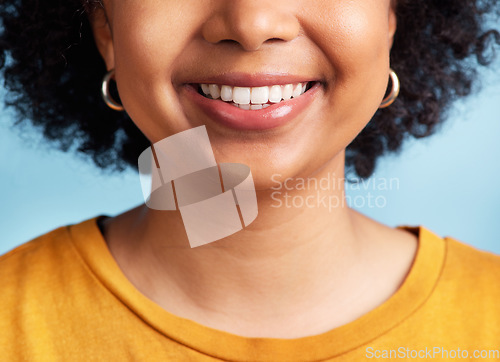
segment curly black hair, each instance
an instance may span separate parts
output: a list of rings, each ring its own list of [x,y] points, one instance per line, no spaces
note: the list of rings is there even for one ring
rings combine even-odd
[[[124,112],[114,112],[106,106],[100,97],[100,87],[106,68],[96,48],[88,18],[97,7],[103,6],[98,0],[4,0],[0,4],[0,68],[3,72],[5,87],[9,92],[5,102],[16,110],[16,124],[30,122],[42,131],[44,136],[65,151],[76,145],[77,150],[90,156],[98,167],[122,171],[129,166],[137,168],[138,155],[151,144]],[[453,101],[473,92],[477,65],[487,65],[492,62],[496,45],[500,45],[500,33],[493,27],[498,23],[500,8],[499,0],[397,0],[398,27],[391,53],[391,65],[403,83],[400,95],[394,104],[377,112],[369,123],[347,148],[346,164],[364,179],[373,173],[378,158],[386,152],[400,150],[404,140],[410,136],[421,138],[432,134],[444,119]],[[489,17],[495,21],[494,25],[487,26]]]

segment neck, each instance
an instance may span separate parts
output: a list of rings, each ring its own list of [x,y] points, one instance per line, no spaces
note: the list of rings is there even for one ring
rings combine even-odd
[[[168,304],[169,294],[174,290],[185,306],[190,305],[192,311],[197,310],[198,316],[212,314],[234,316],[244,310],[246,318],[265,318],[282,321],[319,305],[318,301],[348,303],[347,295],[352,295],[354,281],[362,279],[361,237],[355,232],[360,216],[345,205],[343,162],[336,166],[326,167],[308,179],[289,180],[282,188],[258,192],[259,215],[256,220],[245,229],[224,239],[191,249],[187,242],[181,218],[176,212],[155,211],[142,206],[124,215],[120,235],[113,237],[105,236],[110,240],[127,240],[127,243],[110,244],[110,249],[127,276],[142,292],[167,309],[179,315],[184,312]]]

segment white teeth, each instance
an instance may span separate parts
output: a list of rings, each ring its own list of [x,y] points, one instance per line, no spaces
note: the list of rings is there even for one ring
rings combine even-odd
[[[302,86],[300,83],[296,85],[293,91],[292,97],[293,96],[295,98],[299,97],[302,93]]]
[[[288,100],[292,98],[293,92],[293,86],[292,84],[288,84],[283,87],[283,95],[282,95],[284,100]]]
[[[233,88],[229,86],[224,85],[221,89],[221,99],[224,101],[232,101],[233,93]]]
[[[209,85],[205,84],[201,84],[201,87],[204,94],[206,95],[210,94],[210,92]]]
[[[250,104],[251,92],[251,88],[241,87],[234,87],[233,90],[233,102],[234,102],[241,105],[246,105]]]
[[[268,102],[270,92],[269,87],[265,86],[266,87],[255,87],[251,88],[251,103],[254,104],[263,104]]]
[[[282,98],[282,91],[281,86],[277,85],[270,87],[269,96],[269,102],[273,103],[277,103],[281,102]]]
[[[225,102],[229,102],[233,105],[245,110],[257,110],[269,107],[273,103],[279,103],[283,100],[285,101],[292,98],[296,98],[305,93],[307,87],[307,83],[279,85],[257,87],[234,87],[226,85],[208,84],[201,84],[201,89],[207,98],[220,99]]]
[[[210,84],[209,87],[210,93],[213,99],[216,99],[220,97],[220,91],[219,86],[215,84]]]

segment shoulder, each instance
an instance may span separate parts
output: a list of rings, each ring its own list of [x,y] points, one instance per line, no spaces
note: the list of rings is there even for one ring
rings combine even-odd
[[[425,248],[426,258],[430,260],[441,269],[439,279],[442,280],[448,278],[452,280],[471,281],[480,279],[483,280],[495,280],[500,283],[500,255],[494,253],[489,251],[482,250],[475,246],[450,236],[441,236],[424,226],[399,226],[398,228],[405,229],[418,235],[419,241],[419,249]]]
[[[446,247],[446,252],[445,263],[447,274],[465,280],[488,280],[500,282],[500,255],[479,249],[466,243],[451,237],[445,237]]]
[[[498,302],[500,299],[500,256],[491,252],[485,251],[451,237],[445,237],[444,240],[446,246],[443,267],[439,279],[438,292],[444,298],[449,301],[454,301],[450,304],[460,309],[464,312],[469,311],[470,315],[474,315],[479,309],[488,314],[490,319],[500,322],[500,311]]]
[[[60,280],[69,274],[64,270],[69,260],[73,259],[69,239],[69,234],[66,227],[59,227],[14,249],[0,257],[0,313],[0,349],[9,351],[11,349],[14,354],[19,346],[14,349],[15,342],[12,338],[21,338],[22,332],[29,326],[36,328],[40,325],[34,316],[47,315],[48,306],[57,304],[59,298],[55,297],[56,290],[60,291]]]
[[[39,268],[47,268],[47,263],[56,261],[58,266],[61,266],[61,262],[67,260],[63,257],[70,255],[74,257],[78,255],[77,249],[75,246],[75,239],[85,239],[86,242],[96,237],[95,231],[98,230],[97,221],[101,216],[96,216],[79,222],[74,224],[68,224],[54,229],[23,244],[0,256],[0,278],[9,274],[17,268],[21,268],[25,272],[32,270],[36,271]]]
[[[500,311],[498,302],[500,299],[500,256],[493,253],[482,250],[458,240],[447,236],[445,239],[447,245],[444,268],[440,280],[441,289],[451,295],[460,295],[462,300],[473,310],[478,307],[485,311],[494,312],[494,319],[500,322]]]
[[[81,257],[75,246],[73,239],[75,235],[71,225],[66,225],[53,230],[21,245],[0,257],[0,295],[2,295],[0,302],[0,316],[4,310],[16,308],[24,303],[28,304],[47,299],[49,295],[62,290],[67,286],[69,281],[81,278],[86,269]],[[90,224],[94,219],[90,219],[75,225]]]
[[[71,277],[78,264],[78,254],[72,244],[70,234],[67,226],[62,226],[21,245],[0,257],[0,293],[2,297],[0,301],[0,317],[5,322],[11,318],[17,318],[28,310],[34,310],[45,304],[50,306],[52,296],[61,290],[60,286],[64,285],[64,281]]]
[[[500,256],[480,249],[451,237],[443,238],[445,246],[444,260],[437,284],[428,305],[434,318],[441,317],[441,321],[433,323],[435,331],[439,331],[439,323],[447,327],[440,331],[445,335],[461,338],[466,343],[473,341],[494,341],[494,337],[500,333],[500,279]]]
[[[7,284],[5,281],[11,280],[25,274],[30,273],[37,274],[41,272],[46,272],[51,262],[61,259],[67,252],[70,237],[66,226],[62,226],[23,244],[1,256],[0,257],[0,280],[4,281],[3,285]]]
[[[59,227],[22,245],[0,257],[0,349],[5,359],[37,360],[37,356],[50,359],[71,353],[71,348],[76,345],[71,341],[78,340],[85,344],[92,330],[106,318],[99,307],[106,306],[102,309],[109,313],[114,300],[112,295],[93,274],[80,251],[78,242],[90,246],[96,242],[100,242],[96,229],[95,218],[76,224]]]
[[[447,301],[454,300],[453,306],[458,307],[462,302],[468,303],[469,307],[474,308],[473,299],[481,299],[485,304],[487,300],[495,311],[500,311],[495,301],[500,300],[500,255],[487,251],[481,250],[474,246],[449,236],[442,237],[425,227],[404,227],[409,230],[419,234],[419,250],[417,257],[419,263],[418,273],[432,281],[434,291],[432,293],[434,297],[442,298]]]

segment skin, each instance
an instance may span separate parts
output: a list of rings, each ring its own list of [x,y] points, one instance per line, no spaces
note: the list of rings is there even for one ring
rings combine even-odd
[[[343,204],[332,210],[319,206],[310,208],[278,207],[271,196],[276,179],[323,177],[344,179],[345,149],[377,111],[388,84],[389,55],[396,26],[394,10],[390,0],[329,1],[325,0],[277,0],[271,1],[209,0],[159,1],[153,0],[106,0],[103,9],[93,14],[92,21],[96,43],[108,69],[114,69],[121,100],[131,118],[152,143],[189,128],[205,124],[218,163],[239,162],[250,166],[258,192],[259,216],[249,227],[227,238],[193,249],[189,248],[182,221],[177,212],[150,210],[144,205],[104,221],[104,236],[111,253],[126,276],[139,291],[169,312],[213,328],[248,337],[296,338],[321,333],[352,321],[383,303],[397,291],[411,267],[418,243],[416,237],[408,232],[387,227],[356,212]],[[238,132],[215,123],[189,103],[183,83],[230,71],[298,74],[322,82],[322,88],[309,108],[290,123],[276,129],[257,132]],[[317,197],[318,189],[298,190],[291,183],[290,197]],[[322,196],[344,200],[342,181],[341,186],[319,191]]]

